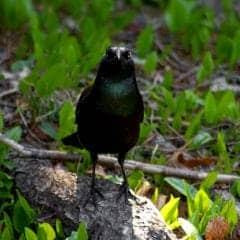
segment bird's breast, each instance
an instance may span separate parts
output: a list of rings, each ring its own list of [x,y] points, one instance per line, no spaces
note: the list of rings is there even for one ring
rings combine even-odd
[[[106,113],[110,113],[114,115],[123,116],[127,116],[135,113],[137,110],[138,103],[139,99],[137,89],[130,85],[126,85],[119,83],[112,83],[103,88],[97,97],[96,106],[96,108]]]

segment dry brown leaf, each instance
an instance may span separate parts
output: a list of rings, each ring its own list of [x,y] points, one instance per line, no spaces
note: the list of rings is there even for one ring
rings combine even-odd
[[[206,228],[205,235],[205,240],[222,240],[226,239],[227,233],[228,235],[229,229],[230,227],[228,223],[225,219],[225,218],[221,216],[216,216],[218,217],[214,217],[208,224]]]

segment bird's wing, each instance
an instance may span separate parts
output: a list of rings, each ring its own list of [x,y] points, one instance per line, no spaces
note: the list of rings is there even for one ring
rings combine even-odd
[[[140,97],[138,98],[140,99],[139,102],[139,111],[140,115],[139,113],[140,117],[140,122],[143,122],[144,114],[144,105],[143,100],[139,92]]]
[[[92,89],[92,86],[88,86],[90,87],[85,88],[82,92],[79,99],[77,104],[76,111],[75,123],[78,123],[79,121],[79,114],[81,107],[81,106],[85,101],[86,99],[89,95]]]

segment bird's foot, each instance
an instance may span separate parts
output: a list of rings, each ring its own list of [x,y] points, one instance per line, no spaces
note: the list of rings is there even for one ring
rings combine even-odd
[[[125,182],[120,186],[119,190],[119,194],[118,192],[117,199],[115,200],[119,201],[124,195],[125,200],[125,204],[129,203],[128,202],[129,197],[130,198],[135,200],[136,198],[131,192],[127,182]]]
[[[87,207],[85,206],[90,203],[94,205],[95,209],[97,206],[97,195],[101,197],[103,200],[104,198],[104,197],[102,193],[95,187],[91,187],[91,189],[89,193],[88,193],[85,201],[83,205],[83,207]]]

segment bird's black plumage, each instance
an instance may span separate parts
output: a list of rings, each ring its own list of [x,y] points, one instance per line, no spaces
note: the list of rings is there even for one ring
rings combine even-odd
[[[101,61],[95,81],[93,86],[84,90],[79,99],[76,110],[76,121],[78,128],[77,132],[63,139],[63,143],[69,145],[86,148],[90,152],[93,164],[93,175],[92,180],[91,195],[95,202],[95,193],[97,192],[101,195],[95,187],[95,167],[97,160],[98,153],[107,153],[118,154],[118,159],[122,172],[124,178],[124,182],[121,188],[120,195],[124,192],[126,199],[129,191],[126,177],[123,166],[125,155],[136,143],[139,135],[140,124],[143,119],[143,114],[144,110],[142,98],[139,92],[136,81],[134,65],[130,50],[124,47],[109,47]]]

